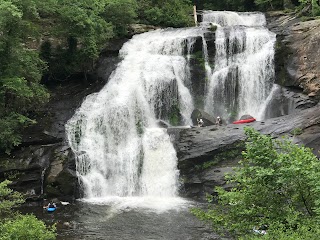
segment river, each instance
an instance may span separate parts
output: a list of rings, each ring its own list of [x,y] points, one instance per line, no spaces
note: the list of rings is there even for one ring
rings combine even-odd
[[[39,218],[43,220],[50,225],[56,223],[58,235],[57,239],[66,240],[81,239],[104,240],[201,240],[228,239],[222,238],[213,232],[209,225],[196,218],[190,211],[190,207],[204,207],[205,205],[193,202],[188,202],[182,207],[176,209],[166,210],[154,210],[138,208],[104,205],[106,204],[94,204],[82,201],[77,201],[73,204],[59,207],[54,213],[48,213],[42,210],[42,207],[37,206],[24,208],[23,213],[33,213]]]

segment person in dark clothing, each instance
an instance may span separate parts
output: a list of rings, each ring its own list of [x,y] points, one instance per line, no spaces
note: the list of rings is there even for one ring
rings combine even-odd
[[[221,125],[222,123],[222,121],[219,115],[216,120],[216,125]]]
[[[49,202],[49,205],[48,203],[47,208],[56,208],[56,204],[51,202]]]

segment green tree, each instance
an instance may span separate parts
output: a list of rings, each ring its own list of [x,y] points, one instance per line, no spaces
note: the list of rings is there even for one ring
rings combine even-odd
[[[125,36],[128,32],[128,25],[133,23],[136,22],[138,5],[136,1],[137,0],[109,0],[106,5],[104,13],[102,15],[106,20],[112,23],[114,32],[117,37],[121,37]]]
[[[112,24],[103,18],[102,14],[104,14],[106,6],[108,2],[107,0],[102,1],[98,0],[58,0],[52,4],[51,12],[49,12],[49,19],[53,20],[57,23],[52,28],[51,32],[56,39],[60,39],[61,43],[56,50],[51,63],[56,65],[51,66],[52,73],[63,73],[64,78],[74,73],[79,72],[87,73],[93,69],[94,63],[98,56],[102,46],[106,44],[107,40],[114,36]]]
[[[24,202],[21,194],[12,190],[13,189],[8,188],[8,184],[12,183],[11,182],[7,180],[0,182],[0,216],[3,218],[0,218],[0,222],[1,224],[1,219],[12,215],[12,208]]]
[[[192,13],[193,9],[191,1],[187,0],[140,0],[139,3],[139,17],[142,22],[149,24],[161,26],[172,27],[184,27],[192,25]]]
[[[319,198],[320,190],[320,160],[312,153],[311,149],[297,145],[285,139],[279,140],[274,140],[268,136],[262,135],[250,128],[244,129],[248,138],[246,145],[246,150],[243,154],[243,159],[240,163],[240,167],[235,169],[235,173],[228,177],[230,182],[234,184],[234,188],[230,191],[226,191],[221,188],[216,188],[217,194],[218,206],[208,212],[194,211],[197,215],[205,219],[211,219],[214,223],[238,236],[245,235],[253,228],[265,225],[269,227],[268,234],[268,238],[262,239],[295,239],[291,237],[298,232],[306,236],[301,235],[301,238],[311,235],[316,236],[320,231],[312,228],[318,224],[320,207],[320,202]],[[278,238],[274,236],[283,236],[283,238]],[[248,236],[243,239],[250,239]]]
[[[38,52],[29,47],[37,39],[38,33],[36,25],[32,23],[38,19],[38,14],[35,1],[29,0],[24,1],[20,0],[12,1],[4,0],[0,2],[0,97],[0,150],[6,150],[8,153],[13,147],[18,145],[21,141],[20,133],[22,128],[34,123],[28,116],[29,111],[34,111],[48,100],[49,95],[45,89],[40,83],[42,72],[45,67],[44,62],[40,60]]]
[[[55,228],[47,228],[45,224],[32,215],[20,215],[16,217],[8,220],[0,226],[0,239],[3,240],[52,240],[56,239]]]

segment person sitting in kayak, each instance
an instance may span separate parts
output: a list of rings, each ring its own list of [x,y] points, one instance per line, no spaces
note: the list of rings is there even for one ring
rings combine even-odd
[[[56,208],[56,204],[51,202],[50,201],[46,208],[48,209],[49,208]]]

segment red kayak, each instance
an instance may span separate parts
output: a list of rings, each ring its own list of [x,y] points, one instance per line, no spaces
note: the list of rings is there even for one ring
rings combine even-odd
[[[248,123],[256,121],[256,119],[254,118],[250,118],[248,119],[238,120],[233,122],[233,124],[241,124]]]

